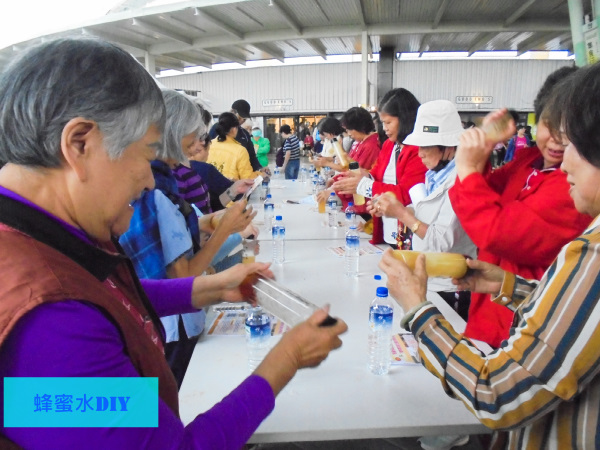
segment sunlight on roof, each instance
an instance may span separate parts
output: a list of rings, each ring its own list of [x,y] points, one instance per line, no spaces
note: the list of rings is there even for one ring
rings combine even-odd
[[[79,0],[8,0],[2,4],[2,14],[0,14],[0,49],[11,45],[73,26],[104,16],[119,0],[96,0],[83,2]]]

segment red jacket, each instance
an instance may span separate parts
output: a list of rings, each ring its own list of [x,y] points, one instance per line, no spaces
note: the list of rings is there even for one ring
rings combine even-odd
[[[394,193],[399,201],[404,205],[408,205],[412,203],[408,192],[415,184],[424,183],[426,168],[418,155],[418,147],[408,145],[404,145],[401,151],[396,164],[396,170],[397,184],[385,184],[382,182],[384,173],[388,165],[395,143],[389,140],[385,141],[374,166],[370,172],[375,181],[372,190],[373,195],[381,194],[389,191]],[[373,217],[373,237],[370,243],[378,244],[383,242],[383,228],[381,218]]]
[[[354,161],[358,162],[360,168],[371,170],[376,161],[380,151],[378,135],[375,133],[359,143],[352,148],[348,155]],[[342,211],[344,211],[348,205],[348,202],[353,201],[353,195],[347,195],[335,192],[342,202]],[[354,208],[357,214],[362,214],[367,213],[366,209],[366,205],[355,205]],[[337,181],[337,177],[334,177],[334,181]]]
[[[461,181],[457,178],[454,186],[448,191],[453,208],[465,231],[479,249],[478,259],[495,264],[508,271],[527,278],[540,279],[564,245],[579,235],[591,221],[591,217],[577,212],[570,196],[565,174],[559,169],[542,171],[533,167],[540,164],[541,155],[537,146],[519,150],[514,161],[487,175],[473,174]],[[502,340],[507,339],[513,319],[513,312],[505,307],[492,303],[490,295],[473,293],[465,335],[486,342],[495,347],[499,347]]]

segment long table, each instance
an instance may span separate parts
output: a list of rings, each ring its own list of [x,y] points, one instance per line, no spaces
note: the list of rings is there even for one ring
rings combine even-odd
[[[337,221],[338,227],[328,227],[328,214],[319,214],[316,203],[307,203],[312,193],[311,183],[303,183],[293,180],[272,180],[271,185],[271,194],[275,206],[274,215],[281,215],[286,227],[286,240],[321,240],[344,239],[346,230],[344,226],[345,220],[343,212],[338,206]],[[260,188],[251,195],[250,205],[257,210],[256,223],[260,229],[258,240],[263,241],[272,239],[264,222],[264,214],[263,203],[258,195]],[[371,236],[360,232],[361,239],[370,239]],[[288,203],[289,201],[298,203]]]
[[[326,248],[343,245],[343,239],[287,240],[286,245],[286,263],[272,266],[277,281],[318,305],[331,304],[331,315],[341,317],[350,329],[342,336],[343,346],[331,354],[318,368],[301,370],[277,398],[275,410],[261,425],[251,439],[252,443],[379,438],[431,435],[488,433],[489,429],[480,424],[461,402],[446,396],[439,381],[422,366],[392,366],[389,375],[379,376],[371,374],[367,367],[368,310],[377,286],[385,285],[385,275],[382,281],[374,281],[373,275],[382,274],[377,266],[381,255],[364,255],[360,257],[359,278],[351,279],[344,275],[342,258],[336,256]],[[202,335],[195,350],[180,392],[180,412],[182,420],[187,424],[197,415],[217,403],[249,375],[245,340],[243,336],[224,336]],[[460,329],[462,320],[436,293],[429,293],[427,298],[437,304],[449,321]],[[257,261],[271,261],[272,241],[262,240]],[[402,311],[396,305],[394,324],[397,330]]]

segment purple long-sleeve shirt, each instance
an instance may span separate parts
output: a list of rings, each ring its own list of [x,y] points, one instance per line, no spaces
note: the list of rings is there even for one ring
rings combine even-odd
[[[123,341],[116,327],[95,306],[73,299],[60,302],[42,304],[21,318],[0,348],[0,404],[3,405],[4,377],[135,377],[139,375],[124,350]],[[270,386],[262,377],[252,375],[219,403],[184,427],[181,421],[163,401],[159,399],[159,426],[155,428],[5,428],[2,409],[1,433],[25,448],[59,448],[63,449],[78,448],[127,449],[136,448],[177,449],[181,448],[218,449],[239,449],[274,407],[274,395]],[[191,303],[192,278],[168,280],[141,280],[144,289],[159,316],[195,311]],[[0,195],[10,196],[32,207],[31,203],[0,186]],[[81,237],[81,232],[55,218],[74,234]]]

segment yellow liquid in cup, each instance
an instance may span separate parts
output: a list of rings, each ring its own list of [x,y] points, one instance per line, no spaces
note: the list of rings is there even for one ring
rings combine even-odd
[[[468,268],[465,257],[462,254],[437,252],[438,253],[412,251],[408,250],[393,250],[393,257],[404,262],[414,271],[416,260],[419,254],[424,253],[426,257],[426,269],[428,277],[461,278],[466,274]]]
[[[319,201],[318,204],[318,212],[321,213],[325,213],[326,211],[326,202],[324,201]]]
[[[242,256],[242,263],[246,264],[247,263],[254,263],[255,261],[255,255],[250,255],[246,256]]]
[[[361,195],[357,194],[353,194],[353,200],[355,205],[357,206],[364,205],[365,203],[365,197]]]

